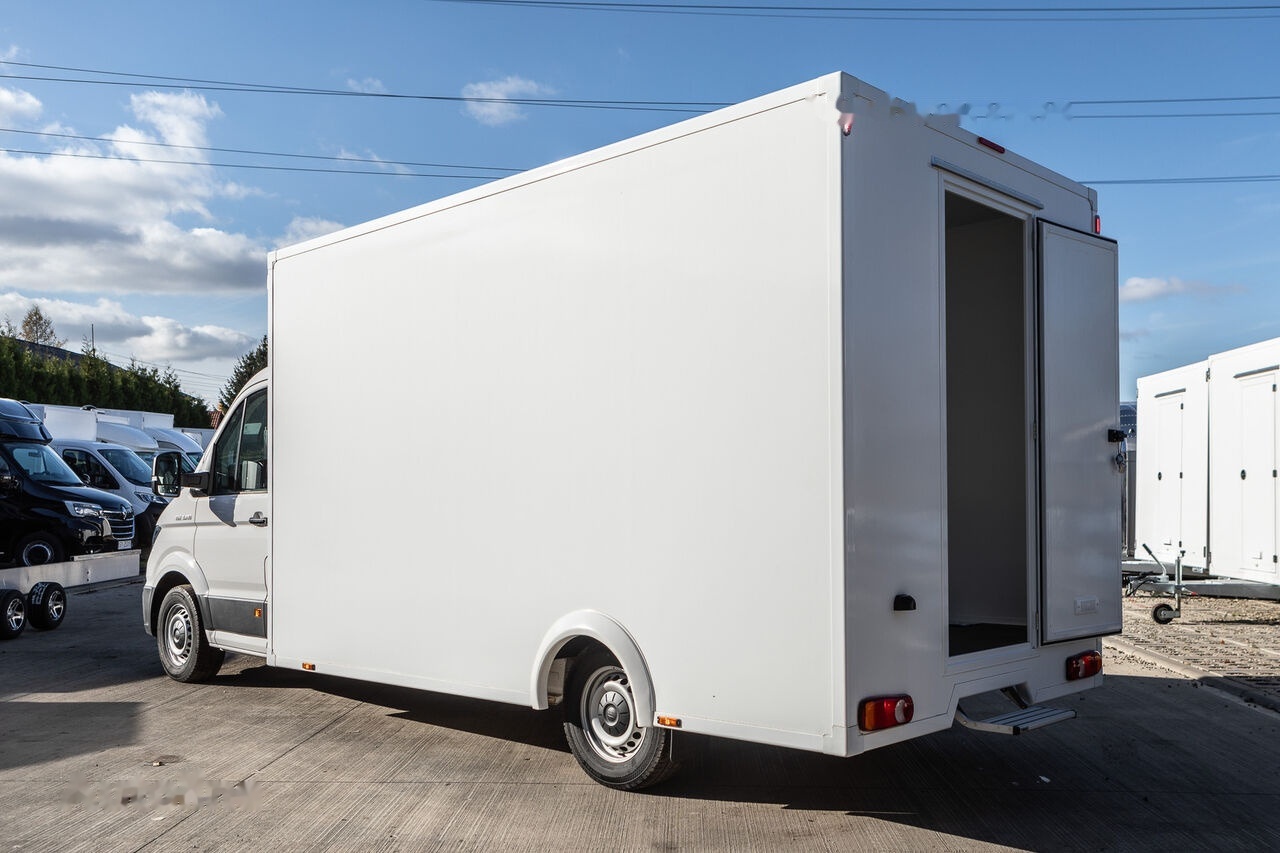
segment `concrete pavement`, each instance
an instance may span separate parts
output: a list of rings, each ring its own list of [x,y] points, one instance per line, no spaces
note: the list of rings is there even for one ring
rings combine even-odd
[[[1280,717],[1115,647],[1107,648],[1107,685],[1057,704],[1076,707],[1079,719],[1016,738],[953,730],[847,760],[707,738],[685,737],[677,744],[682,772],[664,786],[640,793],[618,793],[589,782],[567,752],[556,717],[528,709],[265,668],[253,658],[233,657],[210,685],[181,685],[164,677],[139,619],[140,582],[70,593],[68,621],[55,633],[32,632],[0,646],[0,837],[5,849],[26,851],[327,850],[1065,850],[1280,849]]]

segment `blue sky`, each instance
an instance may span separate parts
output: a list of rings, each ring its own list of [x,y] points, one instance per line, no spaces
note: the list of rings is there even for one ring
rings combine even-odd
[[[965,126],[1077,180],[1097,183],[1105,234],[1120,241],[1122,399],[1133,398],[1135,378],[1280,334],[1280,63],[1280,2],[1237,13],[1203,3],[1126,3],[1127,13],[1084,11],[1101,3],[874,3],[886,12],[842,0],[736,4],[771,7],[757,14],[722,14],[725,4],[679,3],[639,11],[550,8],[547,4],[391,0],[375,3],[228,0],[215,4],[6,1],[0,23],[0,243],[0,314],[16,322],[37,303],[74,350],[89,335],[114,360],[173,365],[189,391],[214,399],[234,364],[266,331],[265,254],[275,246],[400,210],[480,183],[678,121],[686,112],[465,102],[462,97],[729,104],[842,69],[927,111],[963,111]],[[346,95],[248,92],[239,84],[339,91]],[[1267,181],[1168,184],[1145,181],[1270,175]],[[283,169],[362,169],[367,175]],[[1018,9],[1067,9],[1059,14],[1028,14]]]

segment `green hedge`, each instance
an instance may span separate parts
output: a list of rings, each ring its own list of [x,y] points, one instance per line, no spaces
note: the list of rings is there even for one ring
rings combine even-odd
[[[91,353],[81,354],[78,359],[49,357],[34,353],[20,341],[9,337],[0,337],[0,396],[42,404],[77,406],[90,405],[106,408],[173,413],[176,427],[209,427],[210,419],[205,402],[181,391],[177,376],[170,367],[163,371],[133,363],[126,368],[117,367]]]

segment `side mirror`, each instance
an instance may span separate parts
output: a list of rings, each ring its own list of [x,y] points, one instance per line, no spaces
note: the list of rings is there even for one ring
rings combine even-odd
[[[182,487],[191,489],[194,493],[201,494],[206,494],[210,491],[211,477],[210,472],[204,471],[183,473],[180,478],[180,483]]]

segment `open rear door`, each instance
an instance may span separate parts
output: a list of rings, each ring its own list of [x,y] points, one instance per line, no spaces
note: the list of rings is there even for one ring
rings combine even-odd
[[[1121,631],[1120,505],[1123,476],[1114,460],[1120,446],[1109,442],[1109,430],[1118,424],[1118,333],[1117,246],[1113,242],[1041,220],[1038,230],[1041,398],[1040,428],[1041,448],[1041,640],[1046,643],[1117,633]]]

